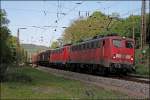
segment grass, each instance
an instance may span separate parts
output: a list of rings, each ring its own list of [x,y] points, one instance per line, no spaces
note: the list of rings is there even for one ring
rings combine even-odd
[[[140,65],[136,65],[136,73],[135,74],[146,76],[149,76],[150,75],[150,71],[149,67],[144,66],[143,64],[138,64]]]
[[[91,99],[110,98],[115,98],[115,99],[123,97],[128,97],[127,95],[114,91],[110,90],[106,90],[103,88],[98,87],[88,84],[83,83],[79,81],[66,79],[62,77],[59,77],[40,71],[39,70],[28,67],[23,67],[21,68],[10,68],[8,71],[8,75],[5,82],[1,82],[1,99],[70,99],[74,98],[85,99]]]

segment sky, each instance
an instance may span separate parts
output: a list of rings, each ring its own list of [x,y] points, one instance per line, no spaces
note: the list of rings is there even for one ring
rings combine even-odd
[[[5,10],[7,14],[7,18],[11,21],[10,22],[8,26],[11,31],[12,36],[17,36],[17,32],[18,28],[27,28],[25,29],[19,29],[20,31],[20,42],[23,43],[30,44],[43,45],[49,47],[51,43],[61,37],[64,32],[65,28],[62,27],[69,27],[73,21],[77,20],[79,18],[79,11],[81,11],[80,16],[85,17],[86,17],[86,11],[88,11],[90,15],[95,11],[100,11],[108,15],[113,14],[111,13],[115,12],[119,13],[122,18],[126,18],[127,17],[133,13],[135,15],[140,15],[141,13],[141,1],[90,1],[60,1],[62,0],[56,1],[49,1],[43,0],[39,1],[1,1],[1,8]],[[148,8],[147,11],[148,13]]]

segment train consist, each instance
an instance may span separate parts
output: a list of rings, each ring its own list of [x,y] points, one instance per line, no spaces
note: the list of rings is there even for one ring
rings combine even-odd
[[[102,73],[115,73],[119,72],[124,73],[129,73],[133,71],[134,71],[134,50],[135,52],[134,45],[134,40],[129,38],[125,38],[118,36],[106,36],[102,37],[96,38],[86,41],[76,44],[72,45],[72,44],[65,45],[62,47],[54,49],[43,51],[39,53],[32,55],[32,63],[38,65],[45,65],[50,67],[51,66],[57,65],[57,67],[59,67],[63,69],[80,70],[86,70],[84,71],[94,72],[96,71]]]

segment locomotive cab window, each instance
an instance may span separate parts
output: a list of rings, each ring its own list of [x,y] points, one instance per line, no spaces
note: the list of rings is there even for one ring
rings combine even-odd
[[[115,39],[113,41],[113,45],[118,48],[122,47],[121,46],[121,40]]]
[[[126,48],[133,48],[134,46],[133,47],[133,42],[131,41],[126,41],[125,44]]]

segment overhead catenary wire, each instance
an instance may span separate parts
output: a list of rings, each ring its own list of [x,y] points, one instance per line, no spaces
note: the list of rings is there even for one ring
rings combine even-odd
[[[51,26],[53,25],[49,26],[51,25],[44,26],[40,26],[30,25],[32,26],[26,25],[13,25],[16,26],[21,26],[30,27],[37,28],[45,30],[48,30],[46,29],[51,27],[52,28],[67,28],[64,26],[56,26],[58,25]],[[139,11],[140,8],[138,8],[131,11],[130,11],[129,11],[125,13],[121,14],[121,16],[131,15],[130,14],[132,11],[132,13],[138,11]]]
[[[31,27],[35,28],[45,29],[46,27],[50,28],[48,27],[54,28],[59,27],[57,28],[62,28],[66,26],[64,26],[60,27],[62,26],[52,25],[41,26],[31,25],[32,26],[26,25],[11,25],[14,26],[20,26]],[[127,12],[120,15],[121,17],[122,15],[122,17],[127,15],[131,15],[131,13],[136,13],[134,12],[140,11],[138,10],[142,8],[136,8],[136,9],[129,11],[127,11]],[[148,8],[147,7],[147,9],[148,9]],[[45,28],[43,28],[43,27],[44,27]]]
[[[40,9],[42,10],[31,9],[27,9],[13,8],[7,8],[9,7],[5,8],[6,9],[10,9],[16,11],[26,12],[26,11],[34,13],[39,13],[48,15],[46,14],[57,14],[57,13],[57,12],[54,12],[46,10]],[[62,12],[63,13],[58,13],[58,14],[64,15],[66,14]]]
[[[65,12],[61,12],[62,9],[66,7],[61,7],[60,4],[57,4],[54,6],[58,7],[58,11],[56,12],[51,11],[53,12],[51,12],[47,10],[44,8],[40,10],[28,9],[27,8],[22,11],[28,11],[26,10],[30,11],[29,10],[32,12],[36,12],[44,14],[45,17],[47,14],[58,14],[58,18],[57,22],[60,21],[64,21],[62,20],[66,18],[65,17],[74,11],[79,11],[75,9],[80,6],[82,4],[83,4],[84,1],[83,1],[79,3],[78,3],[74,6],[72,8],[68,9],[69,10]],[[41,29],[44,31],[48,30],[50,28],[64,28],[67,26],[61,26],[63,27],[59,26],[57,25],[59,24],[55,25],[56,23],[53,22],[53,23],[46,26],[38,26],[34,25],[32,26],[28,26],[26,27],[31,27]],[[121,14],[121,16],[131,15],[130,14],[130,10],[129,12]],[[105,7],[105,9],[107,8],[109,7]],[[81,12],[83,11],[85,10],[81,10]],[[134,12],[140,11],[138,10]],[[61,16],[59,15],[63,15],[63,17]]]
[[[70,14],[68,13],[70,13],[78,7],[79,7],[79,5],[77,6],[72,7],[74,8],[69,9],[67,13],[66,13],[64,17],[57,19],[60,20],[68,15]],[[86,1],[82,1],[81,4],[84,2]]]
[[[66,16],[60,18],[60,16],[57,20],[57,22],[63,18],[65,18],[68,14],[69,16],[69,12],[70,13],[78,7],[79,7],[79,5],[77,6],[78,5],[75,6],[67,11],[68,12],[63,14]],[[53,23],[48,26],[54,26]],[[79,4],[84,4],[82,3],[86,1],[83,1]],[[56,31],[55,29],[54,31]],[[56,20],[55,19],[55,21],[56,21]],[[62,28],[62,27],[61,26],[61,28]]]

